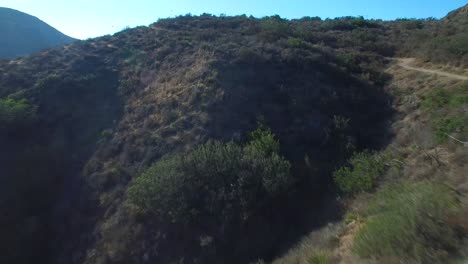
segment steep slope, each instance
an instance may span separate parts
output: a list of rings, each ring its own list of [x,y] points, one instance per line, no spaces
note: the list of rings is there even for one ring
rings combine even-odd
[[[328,263],[344,263],[349,264],[376,263],[463,263],[467,260],[466,243],[468,202],[466,198],[468,193],[467,160],[466,140],[468,135],[466,124],[468,114],[465,110],[467,103],[468,81],[449,75],[442,75],[420,71],[425,69],[430,70],[432,65],[419,64],[417,69],[407,68],[395,59],[386,71],[394,77],[386,89],[394,95],[394,107],[398,112],[392,126],[395,136],[385,148],[375,155],[382,157],[386,157],[387,169],[378,175],[379,189],[342,197],[346,213],[342,219],[307,234],[293,247],[272,263],[278,264],[301,263],[313,263],[313,259],[327,259]],[[375,210],[375,201],[387,205],[401,199],[405,204],[397,203],[399,207],[406,208],[399,214],[369,214],[369,210]],[[417,220],[417,231],[411,235],[411,230],[400,217],[418,213],[422,214],[422,218]],[[449,212],[442,216],[437,225],[429,225],[433,219],[437,219],[435,207],[444,205]],[[401,191],[401,182],[423,189],[429,187],[429,192],[411,190]],[[362,238],[370,240],[367,245],[371,258],[363,258],[362,253]],[[369,232],[371,225],[381,216],[388,221],[373,226],[377,233]],[[451,195],[459,201],[446,203],[445,199]],[[384,196],[389,190],[395,193],[389,197]],[[419,205],[427,208],[415,210]],[[421,240],[427,243],[421,247]],[[425,201],[417,200],[424,196]],[[411,250],[419,247],[416,252]]]
[[[443,20],[448,21],[459,21],[461,22],[459,23],[466,24],[466,20],[468,16],[468,4],[455,10],[449,13]]]
[[[118,74],[91,51],[88,52],[77,44],[73,50],[65,53],[68,57],[56,56],[56,60],[47,59],[54,54],[54,50],[43,53],[27,63],[22,65],[25,59],[2,62],[2,83],[0,107],[0,141],[3,148],[0,154],[2,193],[1,197],[2,223],[0,244],[2,249],[2,262],[14,263],[49,262],[48,257],[63,243],[56,240],[56,233],[62,229],[65,215],[71,212],[73,198],[86,193],[81,188],[83,180],[75,177],[95,148],[96,140],[103,129],[110,127],[120,114],[121,110],[120,100],[113,92],[118,83]],[[3,70],[9,68],[8,74]]]
[[[19,11],[7,8],[0,7],[0,58],[12,58],[27,55],[41,50],[47,48],[64,45],[74,41],[74,39],[65,35],[37,18]]]
[[[309,18],[288,21],[276,16],[257,19],[244,16],[224,17],[204,15],[161,20],[150,26],[126,30],[116,34],[43,51],[34,55],[0,62],[0,143],[4,148],[0,154],[1,181],[0,204],[1,218],[0,262],[45,263],[246,263],[260,259],[271,260],[289,248],[303,235],[340,217],[342,208],[332,172],[346,164],[353,153],[383,149],[393,139],[394,97],[386,89],[393,76],[384,70],[392,61],[385,58],[403,52],[391,42],[399,22],[385,22],[352,17],[324,20]],[[210,202],[193,199],[196,204],[174,210],[182,210],[191,217],[183,221],[174,221],[144,211],[129,198],[129,187],[151,171],[151,164],[162,164],[179,179],[195,179],[195,182],[165,182],[176,191],[173,197],[185,197],[192,187],[200,185],[196,177],[184,177],[187,170],[167,165],[184,164],[178,157],[189,157],[200,146],[214,141],[246,147],[247,154],[257,153],[268,141],[250,145],[252,132],[259,128],[269,127],[280,145],[274,152],[289,162],[292,182],[272,197],[265,196],[257,182],[241,182],[239,177],[249,173],[242,170],[232,174],[240,180],[217,189],[209,185],[201,192],[215,196]],[[262,200],[245,214],[217,222],[209,217],[201,218],[197,209],[220,203],[226,211],[256,197]],[[225,172],[223,165],[209,166],[208,171],[217,176]],[[263,166],[264,158],[247,168]],[[223,217],[215,211],[213,215],[216,220]]]
[[[242,261],[262,255],[272,255],[280,244],[274,243],[320,221],[315,212],[334,188],[322,188],[330,182],[326,175],[354,149],[377,147],[385,137],[386,122],[391,112],[388,106],[389,99],[380,88],[381,77],[373,70],[354,67],[355,74],[348,73],[345,65],[333,55],[331,49],[288,38],[289,32],[281,28],[296,26],[274,16],[263,21],[244,17],[224,18],[201,16],[163,20],[147,28],[141,27],[114,35],[43,52],[30,57],[1,62],[0,97],[18,101],[25,97],[36,111],[37,118],[18,133],[4,131],[3,140],[13,152],[3,152],[2,167],[12,186],[40,178],[43,184],[22,186],[29,195],[8,192],[9,200],[35,206],[37,210],[4,205],[3,209],[12,217],[7,221],[18,224],[15,229],[6,224],[2,226],[12,231],[11,236],[2,236],[4,246],[15,239],[18,246],[30,245],[30,255],[24,254],[25,259],[59,255],[59,262],[140,262],[142,257],[165,262],[184,257],[203,260]],[[293,161],[293,170],[298,183],[289,195],[263,209],[245,225],[240,226],[245,237],[236,237],[233,229],[231,236],[221,237],[212,233],[211,227],[194,227],[183,236],[181,227],[148,219],[142,222],[125,205],[127,185],[152,163],[168,153],[174,153],[211,140],[244,142],[248,132],[256,128],[259,119],[271,128],[281,142],[284,155]],[[200,234],[214,237],[215,244],[203,249],[195,242]],[[16,171],[17,163],[32,169],[40,163],[44,170]],[[31,225],[23,237],[13,235],[25,225]],[[253,251],[242,245],[247,239],[256,245]],[[303,216],[303,205],[311,209],[308,217]],[[47,151],[44,162],[36,155]],[[298,215],[291,219],[284,219],[283,214]],[[272,236],[271,243],[265,243],[265,236]],[[228,253],[231,246],[239,248],[234,252]],[[15,252],[1,256],[14,258]],[[35,127],[33,135],[27,132],[30,127]],[[36,240],[26,243],[33,233]],[[49,239],[60,244],[40,242]],[[38,150],[30,155],[32,145]]]

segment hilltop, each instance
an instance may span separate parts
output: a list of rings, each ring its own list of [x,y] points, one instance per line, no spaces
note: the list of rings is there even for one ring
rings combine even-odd
[[[258,19],[246,16],[218,17],[209,14],[163,19],[149,26],[125,30],[115,34],[42,51],[32,55],[0,62],[0,213],[5,216],[0,221],[0,261],[7,263],[177,263],[249,263],[259,261],[286,263],[316,263],[314,259],[359,263],[372,259],[444,263],[462,256],[466,229],[463,220],[467,190],[464,148],[447,137],[466,139],[466,84],[449,76],[465,75],[468,58],[464,12],[456,12],[443,19],[382,21],[351,17],[322,20],[313,16],[291,21],[275,16]],[[398,57],[417,57],[402,66],[398,64]],[[378,207],[386,198],[396,202],[384,208]],[[379,224],[378,220],[387,223],[401,223],[402,228]],[[426,72],[447,72],[452,74],[431,75]],[[412,214],[401,214],[402,205]],[[384,238],[375,243],[376,233]]]
[[[31,54],[47,48],[64,45],[75,41],[75,39],[65,35],[39,19],[35,17],[19,11],[7,8],[0,7],[0,58],[13,58]]]

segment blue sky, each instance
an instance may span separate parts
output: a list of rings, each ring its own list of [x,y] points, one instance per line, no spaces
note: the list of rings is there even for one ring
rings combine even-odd
[[[324,18],[331,18],[343,16],[356,16],[361,15],[367,18],[378,18],[386,20],[405,17],[412,18],[442,17],[452,10],[467,4],[468,0],[316,0],[217,0],[100,0],[1,0],[0,6],[19,10],[35,16],[68,35],[82,39],[115,33],[128,26],[148,25],[154,22],[159,18],[164,18],[189,13],[194,14],[209,13],[217,15],[223,13],[229,15],[245,14],[260,17],[277,14],[287,18],[299,18],[305,16],[318,16]]]

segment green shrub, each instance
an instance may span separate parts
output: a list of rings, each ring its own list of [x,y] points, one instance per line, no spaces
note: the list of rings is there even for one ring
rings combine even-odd
[[[426,95],[423,98],[422,104],[424,108],[431,111],[435,111],[442,110],[447,108],[450,109],[454,109],[464,105],[468,103],[468,83],[467,83],[453,90],[449,90],[442,88],[435,89],[431,91]]]
[[[408,30],[422,29],[424,27],[423,20],[409,19],[397,19],[396,21],[401,29]]]
[[[367,212],[368,220],[364,227],[357,233],[353,247],[356,253],[362,257],[398,257],[405,263],[411,262],[422,263],[440,263],[449,252],[456,249],[458,241],[455,231],[445,223],[447,213],[457,208],[457,198],[454,192],[445,186],[429,182],[413,183],[404,182],[386,186],[376,194],[375,198],[370,204]]]
[[[259,125],[259,128],[253,131],[249,134],[250,140],[247,145],[247,149],[248,148],[265,153],[271,155],[275,153],[279,153],[280,149],[279,142],[275,138],[273,134],[270,129],[263,126],[264,125]]]
[[[437,110],[447,105],[450,99],[450,97],[449,93],[446,89],[440,88],[436,89],[435,89],[430,92],[425,96],[424,97],[422,103],[423,107],[427,109],[428,110]]]
[[[355,221],[359,221],[360,217],[361,216],[357,213],[353,212],[347,212],[344,217],[344,220],[346,224],[349,224]]]
[[[338,62],[346,67],[350,70],[352,71],[356,71],[359,70],[360,66],[359,68],[360,59],[358,56],[358,54],[354,52],[348,52],[346,53],[338,54],[337,56]]]
[[[326,264],[330,263],[330,258],[328,253],[323,251],[315,251],[308,259],[308,263],[311,264]]]
[[[433,121],[433,124],[435,128],[436,138],[439,142],[443,142],[449,137],[447,136],[456,132],[462,136],[462,137],[466,137],[468,131],[467,127],[468,121],[468,116],[450,116],[448,117],[440,118]]]
[[[430,112],[433,126],[435,130],[436,138],[439,142],[443,142],[448,138],[447,135],[452,135],[455,133],[463,139],[467,136],[468,132],[466,125],[468,122],[468,116],[464,110],[464,108],[468,103],[468,84],[465,84],[453,90],[447,90],[442,88],[436,89],[428,93],[423,99],[422,104],[425,109]]]
[[[301,39],[300,38],[290,37],[287,42],[289,47],[294,48],[306,48],[308,47],[308,43]]]
[[[276,16],[270,16],[272,17],[267,17],[262,19],[261,22],[261,31],[259,34],[260,38],[261,38],[266,41],[275,41],[279,39],[288,35],[289,27],[287,20],[280,18],[282,17]]]
[[[338,187],[343,193],[352,194],[365,191],[371,191],[375,186],[377,182],[377,178],[383,173],[385,166],[384,159],[376,155],[366,152],[354,154],[350,161],[349,160],[350,165],[341,168],[334,172],[334,180]]]
[[[33,106],[25,99],[16,100],[11,98],[7,98],[5,99],[0,99],[0,129],[10,130],[11,129],[15,129],[31,123],[36,119],[36,108]]]
[[[60,80],[60,76],[59,76],[56,74],[50,74],[43,78],[39,79],[36,83],[36,87],[40,89],[44,89],[45,87],[52,86],[56,85]]]
[[[323,24],[321,25],[322,29],[327,30],[335,30],[350,31],[354,29],[361,28],[369,28],[380,27],[378,26],[380,25],[373,21],[364,19],[362,16],[358,17],[351,17],[347,16],[349,17],[342,17],[333,19],[329,19],[325,20]]]
[[[462,56],[468,53],[468,36],[465,34],[461,34],[453,36],[446,37],[448,36],[440,36],[432,39],[428,46],[436,52],[437,52],[454,56]]]
[[[247,63],[255,63],[262,60],[261,54],[256,50],[251,48],[243,47],[238,50],[238,55],[237,57],[240,62]]]
[[[137,72],[141,70],[144,64],[147,63],[147,55],[145,51],[131,47],[123,47],[120,51],[120,56],[125,64],[133,68],[133,70]]]
[[[222,144],[217,142],[204,144],[187,153],[173,155],[157,162],[133,182],[128,192],[130,202],[134,204],[144,212],[156,215],[170,222],[182,222],[187,223],[201,221],[212,221],[221,225],[241,222],[247,219],[250,214],[260,207],[266,204],[275,196],[286,190],[292,183],[292,178],[290,174],[290,163],[278,154],[279,145],[270,132],[265,130],[256,130],[251,134],[252,140],[244,146],[233,143]]]

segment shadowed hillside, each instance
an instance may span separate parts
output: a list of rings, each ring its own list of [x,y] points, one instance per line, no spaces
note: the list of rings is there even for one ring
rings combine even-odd
[[[21,12],[12,9],[0,7],[0,58],[13,58],[30,54],[41,50],[47,48],[64,45],[74,41],[74,39],[63,34],[37,18]]]

